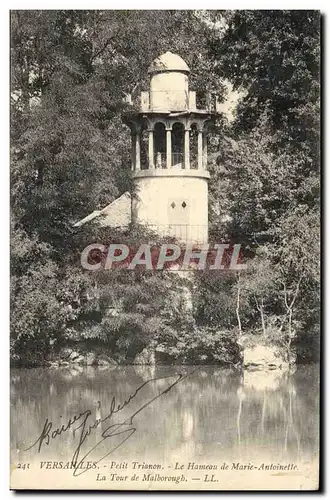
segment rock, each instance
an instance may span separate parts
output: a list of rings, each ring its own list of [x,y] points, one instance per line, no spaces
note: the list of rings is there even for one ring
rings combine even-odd
[[[78,357],[75,357],[72,361],[72,363],[77,364],[82,364],[86,362],[84,361],[86,361],[84,356],[82,355],[78,355]]]
[[[254,370],[285,370],[289,368],[289,364],[285,358],[284,354],[277,346],[271,346],[257,345],[252,347],[245,347],[243,353],[243,363],[245,369]]]
[[[110,366],[116,364],[114,360],[105,354],[101,354],[97,357],[96,363],[100,366]]]
[[[73,361],[77,359],[78,357],[79,359],[80,354],[78,352],[74,351],[72,351],[70,355],[70,360]]]
[[[146,365],[155,366],[156,362],[155,361],[155,350],[152,348],[145,347],[139,354],[137,354],[134,360],[133,364],[138,365]]]
[[[72,349],[68,348],[61,348],[59,352],[59,355],[60,359],[65,360],[69,359],[72,353]]]
[[[59,363],[60,366],[68,366],[71,364],[67,361],[65,360],[60,360]]]
[[[97,365],[100,366],[109,366],[112,364],[107,361],[103,359],[100,360],[97,360]]]
[[[95,353],[91,352],[88,352],[86,356],[86,362],[87,366],[91,366],[95,364],[96,364],[96,358]]]
[[[110,357],[106,354],[102,353],[98,356],[95,352],[91,351],[84,353],[72,349],[66,348],[62,348],[58,354],[59,359],[49,362],[51,367],[62,366],[67,366],[72,365],[76,366],[80,365],[90,366],[94,366],[98,365],[107,367],[117,365],[117,363]]]
[[[49,367],[52,368],[58,368],[60,364],[60,361],[50,361],[49,363]]]

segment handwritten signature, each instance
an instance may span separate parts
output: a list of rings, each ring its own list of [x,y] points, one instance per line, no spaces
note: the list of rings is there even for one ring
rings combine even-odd
[[[86,459],[94,451],[105,441],[111,442],[111,438],[119,435],[119,442],[112,445],[105,455],[96,461],[96,465],[99,463],[125,443],[136,431],[134,424],[134,418],[156,400],[165,394],[195,371],[194,369],[187,374],[176,374],[171,376],[151,378],[139,386],[126,400],[118,404],[114,395],[111,400],[109,413],[104,418],[99,418],[92,422],[91,419],[92,412],[89,408],[83,412],[73,416],[64,424],[59,427],[54,427],[53,422],[46,418],[41,434],[34,443],[25,450],[26,451],[36,447],[39,453],[44,445],[48,445],[59,436],[72,429],[74,439],[78,433],[78,439],[77,446],[72,457],[73,471],[73,475],[77,476],[87,471],[89,469],[81,469],[80,466]],[[113,415],[117,414],[131,402],[144,387],[152,382],[169,379],[169,384],[166,388],[145,403],[123,422],[110,424],[109,420]],[[86,440],[101,424],[105,422],[110,425],[102,432],[100,440],[88,450],[84,456],[80,458],[82,445]],[[174,381],[170,381],[174,377]]]

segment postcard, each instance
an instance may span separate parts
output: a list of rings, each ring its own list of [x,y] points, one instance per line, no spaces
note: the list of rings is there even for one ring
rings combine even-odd
[[[11,328],[10,340],[11,424],[10,489],[17,490],[249,491],[312,490],[319,489],[320,277],[320,11],[308,10],[12,10],[10,15],[11,71]]]

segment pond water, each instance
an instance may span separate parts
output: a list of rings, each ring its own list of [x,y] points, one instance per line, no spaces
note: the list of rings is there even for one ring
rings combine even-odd
[[[126,467],[135,469],[131,462],[159,464],[163,471],[173,471],[182,463],[189,483],[196,472],[188,464],[217,464],[218,471],[222,464],[228,465],[228,472],[233,469],[233,463],[259,465],[263,463],[298,464],[295,473],[303,488],[302,479],[312,467],[314,481],[317,474],[312,465],[317,462],[319,422],[319,367],[310,365],[297,367],[296,373],[284,375],[275,372],[265,373],[257,372],[241,375],[238,371],[213,367],[152,367],[135,366],[103,368],[81,367],[53,369],[12,369],[11,374],[11,462],[14,469],[25,464],[39,474],[46,474],[44,461],[54,461],[46,470],[50,483],[56,471],[55,487],[70,474],[70,487],[84,487],[88,477],[96,481],[96,472],[106,472],[106,485],[93,485],[104,488],[124,487],[109,483],[109,472],[119,473]],[[85,418],[85,429],[93,426],[80,449],[79,460],[94,462],[95,470],[87,470],[76,478],[71,470],[61,471],[59,466],[71,461],[79,443]],[[27,484],[32,473],[16,469],[14,483]],[[237,488],[238,472],[234,467],[237,480],[227,487]],[[45,437],[28,450],[43,432]],[[204,479],[195,477],[195,488]],[[62,433],[51,434],[62,426]],[[72,425],[68,425],[75,418],[80,418]]]

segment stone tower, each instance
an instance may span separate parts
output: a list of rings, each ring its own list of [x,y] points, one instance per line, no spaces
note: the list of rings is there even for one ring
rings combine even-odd
[[[133,101],[133,109],[126,111],[125,122],[130,126],[132,137],[132,168],[136,194],[132,204],[132,220],[148,226],[162,236],[169,235],[183,242],[204,244],[208,242],[208,181],[210,176],[207,167],[207,125],[215,114],[206,95],[200,97],[200,105],[196,106],[196,92],[189,90],[189,77],[190,69],[181,57],[168,51],[154,60],[149,69],[150,81],[149,91],[140,93],[139,102]]]

